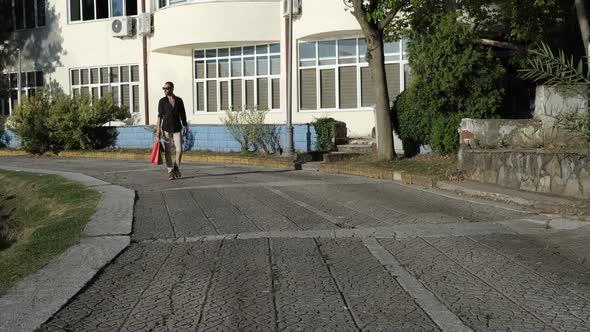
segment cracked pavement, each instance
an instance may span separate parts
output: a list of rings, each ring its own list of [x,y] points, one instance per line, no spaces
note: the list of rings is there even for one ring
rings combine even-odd
[[[522,232],[524,220],[544,217],[514,207],[421,190],[388,182],[363,178],[226,165],[184,164],[182,180],[168,181],[162,169],[148,166],[148,162],[16,157],[0,159],[0,164],[83,173],[137,191],[131,246],[109,265],[82,291],[41,327],[40,331],[543,331],[590,331],[590,269],[548,240],[560,234],[537,226],[533,232]],[[564,232],[582,241],[590,226]]]

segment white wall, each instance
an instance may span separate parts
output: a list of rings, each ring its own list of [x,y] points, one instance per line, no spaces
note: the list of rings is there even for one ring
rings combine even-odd
[[[157,102],[163,95],[161,88],[164,81],[173,81],[176,86],[176,93],[185,100],[190,123],[199,124],[221,123],[221,114],[194,113],[194,88],[192,51],[196,48],[207,48],[281,42],[281,72],[286,73],[286,57],[285,21],[282,15],[281,0],[199,0],[192,3],[159,9],[154,12],[154,33],[148,40],[148,84],[150,123],[155,123],[157,114]],[[20,33],[25,39],[23,70],[43,69],[47,78],[54,79],[67,91],[71,90],[69,72],[71,68],[133,64],[140,65],[140,111],[135,120],[136,124],[143,123],[144,106],[143,97],[142,37],[122,39],[112,37],[110,29],[112,19],[68,23],[67,0],[49,0],[49,14],[47,27]],[[333,39],[363,36],[353,15],[346,10],[342,0],[303,0],[302,14],[294,23],[294,45],[300,40]],[[293,123],[308,123],[319,117],[330,116],[347,123],[350,136],[369,136],[374,125],[373,111],[362,110],[332,111],[298,111],[298,81],[294,79],[293,92]],[[286,118],[286,75],[281,76],[281,110],[269,113],[268,122],[284,123]],[[297,79],[298,67],[296,47],[293,56],[293,75]],[[147,1],[148,9],[153,6],[153,1]],[[140,1],[137,10],[141,10]]]

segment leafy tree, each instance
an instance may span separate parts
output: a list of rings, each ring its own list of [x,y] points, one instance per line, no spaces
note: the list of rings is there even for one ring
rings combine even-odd
[[[478,37],[468,24],[460,21],[456,12],[450,12],[446,14],[435,16],[433,20],[434,27],[430,33],[417,36],[409,42],[408,50],[413,79],[407,93],[410,100],[403,102],[402,107],[411,103],[414,110],[413,119],[399,117],[399,122],[406,121],[399,127],[405,128],[406,135],[415,135],[414,140],[423,140],[426,136],[435,151],[442,153],[454,152],[459,144],[457,130],[462,117],[486,118],[495,117],[502,97],[502,91],[498,86],[498,81],[504,76],[504,69],[489,49],[477,43]],[[429,138],[423,133],[425,129],[413,127],[413,124],[423,126],[426,121],[431,121]],[[402,110],[402,115],[409,113]],[[410,119],[413,123],[406,123]]]
[[[411,0],[344,0],[359,24],[367,41],[367,51],[366,58],[369,64],[375,88],[376,100],[376,115],[377,141],[378,159],[389,160],[395,158],[391,121],[389,110],[390,102],[390,98],[388,94],[384,60],[384,31],[398,14],[410,4]]]
[[[405,10],[405,15],[396,17],[389,26],[387,32],[393,37],[428,33],[433,29],[436,15],[453,11],[457,13],[461,19],[470,25],[478,38],[477,42],[483,45],[517,51],[515,55],[520,55],[531,45],[543,40],[552,40],[562,32],[564,22],[571,16],[573,0],[497,0],[493,1],[485,0],[412,0]]]

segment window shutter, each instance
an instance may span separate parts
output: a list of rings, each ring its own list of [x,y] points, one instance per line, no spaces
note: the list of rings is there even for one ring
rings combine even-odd
[[[375,105],[375,96],[374,85],[372,80],[372,76],[369,67],[361,67],[361,103],[363,107],[369,107]]]
[[[122,85],[121,87],[121,91],[122,105],[124,105],[128,107],[130,106],[130,94],[129,85]]]
[[[217,112],[217,96],[216,81],[207,81],[207,112]]]
[[[326,69],[320,71],[320,80],[321,108],[336,108],[335,73],[335,69]]]
[[[261,110],[268,110],[268,79],[266,78],[260,78],[257,80],[258,86],[257,94],[258,100],[258,108]]]
[[[81,70],[81,83],[82,85],[86,85],[89,84],[89,73],[88,69],[85,69]]]
[[[316,77],[316,69],[314,68],[312,69],[302,69],[300,77],[300,94],[301,102],[300,102],[302,110],[317,110]]]
[[[385,67],[389,98],[391,103],[394,101],[401,91],[400,72],[400,64],[386,64]]]
[[[133,88],[133,112],[139,112],[139,86],[137,85],[135,85],[131,88]]]
[[[134,82],[139,82],[139,66],[135,65],[133,66],[131,66],[131,81]]]
[[[280,109],[280,79],[272,79],[271,84],[272,82],[272,109]]]
[[[204,83],[202,82],[198,82],[197,85],[197,110],[200,111],[204,111]]]
[[[121,69],[121,82],[129,82],[130,79],[129,66],[122,66]]]
[[[339,88],[340,108],[349,109],[353,108],[357,108],[357,66],[351,67],[341,67],[339,74]]]
[[[91,84],[98,84],[99,82],[98,72],[98,68],[92,68],[91,71]]]
[[[237,80],[232,80],[232,106],[234,111],[237,111],[242,109],[242,80],[240,79],[235,79]]]
[[[220,104],[221,110],[228,110],[229,108],[229,82],[227,81],[222,81],[218,84],[220,84]]]
[[[256,104],[254,97],[254,81],[252,80],[247,80],[245,81],[246,103],[246,108],[249,109],[253,109]]]
[[[104,67],[100,68],[101,77],[100,80],[101,83],[109,83],[109,68],[107,67]]]

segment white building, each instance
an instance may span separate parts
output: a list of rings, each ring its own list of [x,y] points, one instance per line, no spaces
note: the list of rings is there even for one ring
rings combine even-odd
[[[281,0],[13,0],[16,36],[22,48],[21,66],[16,55],[4,76],[10,88],[9,93],[0,95],[0,114],[9,114],[18,100],[18,70],[22,72],[22,95],[29,95],[44,84],[55,82],[72,94],[88,93],[98,97],[110,91],[121,104],[129,106],[132,117],[128,124],[154,124],[157,116],[157,100],[162,97],[162,84],[166,81],[175,82],[175,93],[184,98],[190,124],[218,124],[223,111],[229,107],[248,107],[256,105],[260,109],[269,109],[268,122],[285,123],[287,104],[287,60],[288,27]],[[346,123],[351,136],[369,136],[374,125],[373,104],[374,97],[368,64],[364,61],[365,45],[359,25],[341,0],[302,0],[293,27],[294,48],[293,57],[293,123],[307,123],[318,117],[331,116]],[[407,62],[402,41],[386,44],[387,71],[391,100],[404,88],[407,74]],[[140,33],[143,20],[139,18],[144,10],[152,17],[152,32],[144,38]],[[126,30],[125,25],[134,23],[135,28]]]

